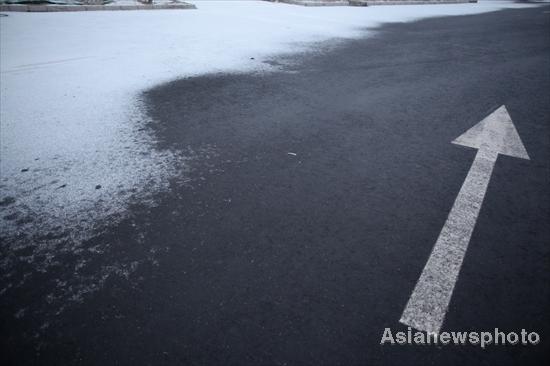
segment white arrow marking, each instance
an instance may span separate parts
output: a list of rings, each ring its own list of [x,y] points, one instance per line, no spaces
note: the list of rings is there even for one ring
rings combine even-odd
[[[462,263],[479,213],[498,154],[526,159],[530,159],[504,105],[453,141],[452,143],[478,149],[475,159],[457,197],[420,277],[401,317],[400,322],[416,329],[430,333],[438,333],[443,322]]]

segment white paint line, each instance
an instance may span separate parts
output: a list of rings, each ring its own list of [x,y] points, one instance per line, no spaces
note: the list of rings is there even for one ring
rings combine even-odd
[[[400,322],[416,329],[430,333],[439,333],[441,327],[445,317],[452,294],[483,201],[498,154],[507,155],[520,158],[529,159],[528,155],[505,107],[501,107],[452,142],[456,144],[478,149],[475,159],[457,197],[429,258],[404,310]]]

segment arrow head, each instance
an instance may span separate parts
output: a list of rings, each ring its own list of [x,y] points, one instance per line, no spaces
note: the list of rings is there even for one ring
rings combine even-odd
[[[454,144],[465,146],[482,150],[486,150],[500,154],[530,160],[528,154],[519,136],[506,107],[503,105],[486,117],[480,122],[471,128],[452,142]]]

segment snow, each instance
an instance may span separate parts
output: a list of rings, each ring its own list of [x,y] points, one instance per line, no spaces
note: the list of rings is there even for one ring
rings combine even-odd
[[[48,13],[9,13],[9,17],[0,17],[0,70],[1,74],[0,116],[1,174],[0,199],[3,203],[0,221],[2,235],[8,248],[2,247],[4,253],[23,248],[31,248],[30,262],[46,270],[60,252],[77,250],[82,241],[94,235],[106,220],[113,226],[123,217],[129,204],[136,201],[154,203],[153,194],[167,190],[169,178],[186,173],[184,152],[160,151],[154,148],[154,140],[143,127],[148,120],[138,99],[141,91],[172,79],[214,72],[268,72],[271,67],[263,61],[278,54],[313,50],[319,41],[365,36],[380,23],[410,21],[427,17],[469,14],[529,6],[506,1],[483,1],[477,4],[362,7],[306,7],[257,1],[195,1],[196,10],[178,10]],[[55,244],[35,245],[35,238],[51,232],[68,236],[71,244],[61,248]],[[10,265],[5,256],[1,262],[5,272]],[[22,232],[25,240],[10,240]]]

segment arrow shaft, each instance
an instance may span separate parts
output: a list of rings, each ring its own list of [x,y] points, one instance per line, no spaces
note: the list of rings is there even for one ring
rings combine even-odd
[[[460,270],[489,182],[498,153],[482,147],[477,153],[473,163],[436,242],[429,258],[402,315],[400,322],[413,328],[431,333],[438,333],[444,320],[445,316]]]

